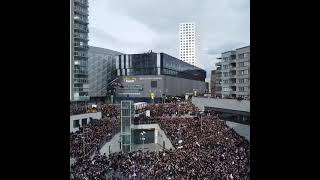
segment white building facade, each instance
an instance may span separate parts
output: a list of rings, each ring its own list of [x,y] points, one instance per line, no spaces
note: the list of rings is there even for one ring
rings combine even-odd
[[[180,23],[179,30],[180,51],[180,59],[185,62],[186,62],[195,66],[199,66],[198,61],[198,53],[199,45],[198,40],[198,35],[195,23],[191,22],[186,22],[188,23]]]

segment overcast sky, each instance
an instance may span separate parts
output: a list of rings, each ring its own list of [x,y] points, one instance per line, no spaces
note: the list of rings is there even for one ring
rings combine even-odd
[[[196,22],[196,27],[199,31],[200,40],[199,61],[200,67],[207,71],[207,78],[210,78],[211,70],[215,68],[216,58],[220,56],[221,52],[235,49],[244,46],[250,45],[250,0],[89,0],[89,45],[105,48],[125,53],[142,53],[151,50],[155,52],[163,52],[173,56],[179,58],[179,23],[184,22]]]

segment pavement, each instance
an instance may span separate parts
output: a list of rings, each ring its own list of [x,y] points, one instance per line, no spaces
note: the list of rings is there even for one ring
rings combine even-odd
[[[246,125],[233,122],[227,121],[226,122],[226,123],[229,127],[234,129],[238,134],[244,137],[250,142],[250,125]]]

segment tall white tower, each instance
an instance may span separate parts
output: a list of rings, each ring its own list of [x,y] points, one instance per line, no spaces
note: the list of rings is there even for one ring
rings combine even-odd
[[[179,31],[180,49],[180,59],[183,61],[193,65],[198,66],[198,51],[197,53],[198,47],[198,40],[197,36],[195,23],[191,22],[187,22],[185,23],[180,23]]]

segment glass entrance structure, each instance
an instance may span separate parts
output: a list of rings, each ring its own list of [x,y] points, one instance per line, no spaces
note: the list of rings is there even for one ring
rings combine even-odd
[[[133,117],[134,113],[134,106],[133,101],[121,101],[121,147],[122,151],[126,153],[131,151],[131,121]]]

